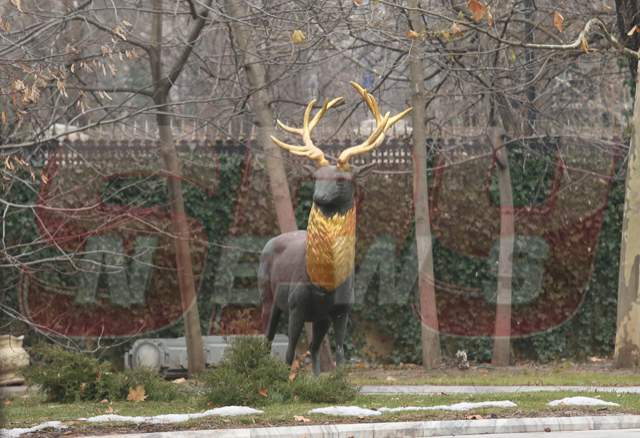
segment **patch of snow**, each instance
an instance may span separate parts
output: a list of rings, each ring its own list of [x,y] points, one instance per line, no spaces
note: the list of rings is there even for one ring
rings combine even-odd
[[[0,429],[0,437],[7,438],[13,438],[21,436],[23,434],[36,432],[41,430],[51,428],[51,429],[60,430],[65,429],[68,427],[59,421],[50,421],[28,428]]]
[[[358,407],[359,406],[329,406],[331,407],[320,408],[316,408],[309,411],[310,414],[321,414],[339,416],[378,416],[382,414],[380,411]]]
[[[242,406],[227,406],[225,407],[217,408],[198,413],[186,414],[168,414],[152,416],[127,416],[111,414],[103,415],[87,418],[81,418],[80,421],[99,423],[110,422],[123,422],[139,424],[145,423],[148,424],[166,424],[184,422],[189,420],[213,416],[230,416],[251,415],[262,414],[264,411]]]
[[[384,412],[423,411],[430,410],[466,411],[472,409],[492,407],[499,408],[512,408],[517,406],[514,402],[508,401],[486,401],[482,402],[465,402],[448,405],[426,406],[414,406],[391,408],[383,407],[376,410],[363,408],[356,406],[333,406],[329,407],[312,409],[308,413],[315,414],[320,414],[342,416],[376,416],[380,415]]]
[[[399,412],[406,411],[435,410],[458,411],[465,411],[473,409],[493,407],[498,408],[512,408],[518,406],[514,402],[508,401],[486,401],[482,402],[463,402],[450,405],[422,406],[417,407],[415,406],[392,408],[387,408],[385,407],[377,409],[382,412]]]
[[[206,412],[212,412],[211,416],[212,415],[221,416],[234,416],[247,415],[260,414],[264,413],[263,411],[248,407],[244,406],[226,406],[224,407],[216,408]]]
[[[574,397],[569,397],[558,400],[554,400],[548,403],[549,406],[619,406],[619,404],[598,399],[589,397],[576,396]]]

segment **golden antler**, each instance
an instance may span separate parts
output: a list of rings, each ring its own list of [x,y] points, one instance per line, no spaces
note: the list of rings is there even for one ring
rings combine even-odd
[[[329,101],[325,101],[322,107],[315,115],[311,121],[309,120],[312,109],[316,101],[315,99],[311,100],[307,106],[304,115],[302,128],[296,128],[288,126],[277,120],[277,124],[285,131],[302,136],[303,140],[304,146],[291,145],[283,142],[271,135],[272,141],[277,145],[290,152],[296,155],[305,156],[315,161],[320,166],[324,166],[329,164],[321,150],[313,144],[310,133],[325,114],[328,109],[343,102],[343,98],[339,97]]]
[[[369,151],[381,145],[384,140],[386,131],[398,121],[411,111],[411,107],[391,118],[389,111],[383,116],[381,116],[377,102],[374,96],[361,86],[355,82],[350,83],[362,97],[372,113],[376,121],[377,127],[375,131],[362,143],[342,151],[338,159],[337,166],[342,170],[349,170],[348,160],[352,157]]]

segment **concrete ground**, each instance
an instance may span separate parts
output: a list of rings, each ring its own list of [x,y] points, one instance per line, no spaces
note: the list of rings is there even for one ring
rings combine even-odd
[[[631,430],[611,430],[589,431],[557,432],[544,432],[495,434],[465,435],[464,438],[636,438],[640,437],[640,429],[635,429]],[[211,436],[222,437],[215,431],[197,431],[197,434],[192,434],[188,432],[174,432],[163,434],[156,434],[116,435],[103,436],[102,438],[163,438],[174,437],[178,438]],[[447,435],[440,438],[451,438],[455,437],[460,438],[460,435]],[[356,438],[356,435],[350,435],[346,434],[339,437],[352,437]],[[300,435],[300,437],[306,437],[306,435]]]
[[[523,433],[500,434],[468,435],[463,438],[636,438],[640,437],[640,429],[634,429],[632,430],[610,430],[588,431],[558,432],[545,432]],[[448,436],[453,438],[453,435]]]

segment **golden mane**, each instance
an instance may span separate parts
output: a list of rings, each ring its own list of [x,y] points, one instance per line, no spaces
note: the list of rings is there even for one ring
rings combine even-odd
[[[354,206],[344,214],[337,213],[330,217],[325,216],[314,203],[310,213],[307,230],[306,265],[309,278],[313,284],[326,290],[332,292],[350,276],[354,269],[356,230],[356,210]]]

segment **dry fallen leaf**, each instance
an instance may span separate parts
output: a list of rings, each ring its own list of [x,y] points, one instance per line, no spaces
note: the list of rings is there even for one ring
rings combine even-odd
[[[628,33],[627,31],[627,36],[631,36],[635,33],[640,32],[640,30],[637,25],[634,25],[629,31]]]
[[[311,422],[311,420],[303,416],[294,416],[294,419],[296,422],[307,423]]]
[[[468,8],[472,14],[473,20],[479,23],[483,19],[487,11],[487,6],[482,3],[478,0],[468,0],[468,5],[467,3]]]
[[[129,391],[127,398],[128,401],[133,401],[137,402],[144,401],[146,398],[145,390],[143,385],[139,385],[134,388],[130,388]]]
[[[259,393],[259,395],[266,398],[267,396],[268,398],[268,392],[267,388],[262,388],[258,391]]]
[[[558,31],[562,33],[564,30],[564,18],[559,12],[555,11],[554,10],[553,17],[553,22],[554,26]]]
[[[4,399],[6,400],[2,400],[4,401],[2,402],[4,406],[8,406],[11,405],[12,401],[9,399]]]
[[[98,403],[104,404],[108,404],[109,402],[109,400],[107,399],[103,399]]]
[[[172,381],[172,382],[176,384],[183,384],[187,383],[187,379],[183,378],[179,378]]]
[[[106,410],[105,411],[106,414],[112,414],[114,411],[112,406],[108,406]]]

